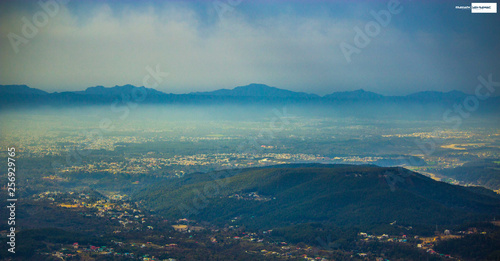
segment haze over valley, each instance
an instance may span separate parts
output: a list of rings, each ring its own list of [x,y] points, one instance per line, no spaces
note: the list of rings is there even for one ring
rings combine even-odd
[[[0,1],[0,181],[0,188],[0,260],[137,260],[148,261],[297,260],[320,261],[343,260],[500,260],[500,59],[500,25],[495,3],[472,3],[405,1],[252,1],[230,0],[202,1],[85,1],[44,0],[38,1]]]

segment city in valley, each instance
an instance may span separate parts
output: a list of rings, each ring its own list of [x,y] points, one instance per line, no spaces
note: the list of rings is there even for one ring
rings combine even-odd
[[[363,166],[369,165],[385,167],[400,166],[438,181],[468,187],[484,187],[499,192],[500,184],[497,174],[500,167],[500,132],[487,124],[476,127],[477,122],[467,122],[458,129],[448,128],[438,120],[432,121],[397,119],[397,126],[387,124],[395,119],[336,118],[328,116],[309,117],[306,111],[291,110],[272,127],[269,123],[274,120],[273,108],[260,110],[257,118],[228,119],[221,115],[211,115],[200,122],[188,115],[177,115],[168,108],[157,108],[167,111],[174,120],[164,120],[147,109],[139,108],[123,121],[117,116],[113,130],[98,128],[99,119],[113,116],[105,108],[83,109],[69,109],[66,115],[54,117],[57,111],[46,111],[44,115],[33,116],[22,112],[8,114],[4,117],[9,123],[1,146],[15,143],[17,152],[17,193],[22,200],[19,204],[18,227],[23,227],[18,237],[29,235],[17,250],[32,249],[37,256],[60,258],[66,260],[113,258],[150,260],[197,260],[200,256],[258,260],[290,260],[384,259],[404,253],[431,259],[449,258],[458,259],[460,255],[445,243],[475,236],[490,236],[499,233],[494,220],[424,227],[397,220],[372,226],[358,225],[342,229],[341,235],[335,233],[341,228],[323,229],[314,238],[306,240],[289,235],[286,227],[256,229],[245,224],[248,217],[241,215],[213,222],[188,216],[163,214],[140,195],[158,184],[189,178],[192,173],[202,173],[295,164],[320,164],[324,165],[347,164]],[[260,193],[256,190],[227,194],[215,192],[214,198],[244,202],[274,202],[276,197]],[[304,238],[314,224],[305,223]],[[492,175],[470,175],[475,172],[483,174],[486,166]]]

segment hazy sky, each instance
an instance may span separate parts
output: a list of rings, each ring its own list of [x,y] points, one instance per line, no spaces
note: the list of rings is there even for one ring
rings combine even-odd
[[[457,5],[471,5],[466,1],[401,1],[398,13],[391,14],[389,24],[380,26],[371,13],[387,13],[389,1],[259,1],[251,0],[189,1],[89,1],[73,0],[43,8],[37,1],[0,1],[0,84],[24,84],[48,91],[79,90],[98,85],[109,86],[132,84],[142,87],[147,65],[168,74],[156,89],[166,92],[180,93],[227,88],[254,83],[262,83],[281,88],[323,94],[348,90],[363,89],[390,95],[406,94],[423,90],[449,91],[454,89],[470,92],[476,87],[478,76],[493,73],[493,78],[500,82],[500,14],[473,14],[468,10],[455,9]],[[367,25],[372,31],[367,45],[355,45],[356,27],[364,31]],[[341,43],[358,48],[348,62],[341,48]],[[46,3],[56,0],[40,0]]]

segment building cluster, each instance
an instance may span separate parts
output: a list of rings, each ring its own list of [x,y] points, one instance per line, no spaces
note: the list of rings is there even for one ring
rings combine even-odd
[[[259,195],[258,192],[251,192],[249,193],[244,193],[234,194],[227,197],[229,198],[233,198],[239,200],[243,200],[262,201],[269,201],[275,199],[275,197],[265,196]]]

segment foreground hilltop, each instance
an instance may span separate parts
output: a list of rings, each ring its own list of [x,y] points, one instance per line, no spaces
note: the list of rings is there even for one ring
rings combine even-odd
[[[306,164],[308,165],[283,165],[279,166],[214,172],[207,174],[191,174],[177,180],[170,180],[138,193],[136,197],[152,209],[169,218],[185,218],[222,224],[230,223],[237,219],[238,224],[257,229],[269,229],[304,223],[319,223],[340,226],[364,226],[391,223],[395,221],[399,224],[416,226],[455,225],[470,222],[492,219],[500,213],[500,197],[491,191],[481,188],[462,187],[436,181],[414,172],[401,168],[385,168],[375,166]]]

